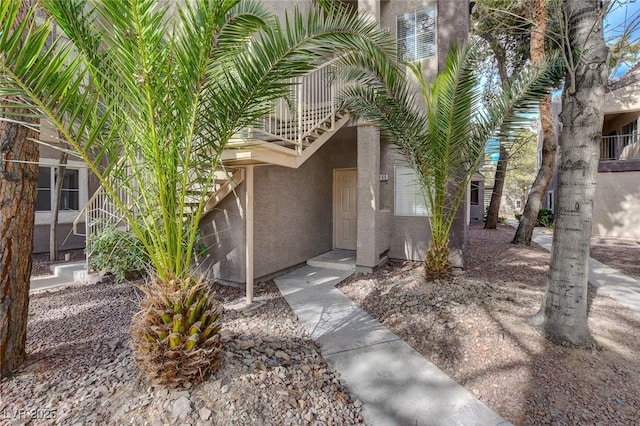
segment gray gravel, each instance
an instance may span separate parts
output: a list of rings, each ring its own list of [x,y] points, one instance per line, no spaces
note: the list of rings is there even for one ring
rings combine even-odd
[[[129,325],[141,295],[131,284],[106,283],[38,293],[31,296],[28,335],[28,360],[17,374],[0,382],[0,424],[3,417],[33,415],[41,417],[54,414],[56,418],[35,420],[30,424],[193,424],[212,424],[235,425],[258,424],[296,425],[301,424],[338,425],[363,423],[358,402],[354,403],[341,384],[337,374],[328,369],[315,344],[308,337],[272,283],[260,283],[256,289],[257,299],[266,304],[251,313],[229,310],[223,316],[224,361],[222,369],[203,383],[186,389],[170,390],[146,384],[137,372],[129,343]],[[239,289],[219,287],[218,296],[224,304],[236,301],[243,295]],[[14,424],[28,424],[29,420],[14,418]]]

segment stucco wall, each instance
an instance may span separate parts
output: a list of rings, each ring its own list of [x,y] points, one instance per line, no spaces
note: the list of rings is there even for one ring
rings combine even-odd
[[[259,166],[255,167],[254,186],[254,271],[257,278],[274,273],[303,262],[314,256],[333,249],[333,168],[356,168],[356,127],[348,127],[342,129],[297,170],[278,166]],[[243,183],[236,190],[236,196],[230,195],[211,213],[204,218],[201,227],[204,242],[209,250],[209,257],[202,267],[213,276],[234,282],[245,282],[245,238],[244,207],[245,187]]]
[[[73,235],[72,230],[72,224],[61,224],[58,225],[58,250],[65,250],[85,248],[85,238],[80,236]],[[46,224],[47,225],[36,225],[34,230],[33,253],[44,253],[49,251],[50,225]],[[79,223],[79,230],[84,230],[84,223]]]
[[[389,239],[390,247],[388,256],[395,259],[424,260],[430,239],[430,235],[427,216],[398,216],[394,210],[395,190],[395,165],[406,165],[405,160],[393,145],[383,142],[381,146],[380,165],[380,173],[388,175],[389,181],[380,181],[380,209],[389,211],[388,221],[389,225]]]
[[[601,237],[640,238],[640,191],[640,171],[626,172],[598,173],[596,183],[596,190],[594,200],[594,205],[592,229],[592,235]]]

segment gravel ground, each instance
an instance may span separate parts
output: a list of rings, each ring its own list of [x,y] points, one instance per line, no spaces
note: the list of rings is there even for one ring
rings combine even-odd
[[[265,302],[264,306],[250,313],[227,309],[223,316],[221,333],[224,344],[223,368],[202,384],[191,388],[170,391],[145,384],[135,368],[128,335],[131,319],[142,294],[129,283],[77,286],[31,295],[27,350],[29,359],[17,374],[0,382],[0,423],[14,415],[34,414],[43,417],[55,415],[55,419],[37,420],[33,424],[153,424],[287,425],[292,424],[341,425],[362,423],[359,401],[352,401],[341,385],[337,374],[329,370],[315,345],[295,318],[274,284],[270,282],[256,285],[256,299]],[[225,303],[236,301],[243,295],[239,289],[219,286],[217,296]],[[25,419],[13,424],[27,424]]]
[[[509,244],[515,230],[507,225],[491,232],[475,226],[470,231],[470,262],[468,270],[454,278],[452,282],[422,282],[422,265],[409,262],[395,263],[371,276],[354,276],[341,285],[341,290],[485,403],[515,425],[576,425],[625,425],[638,424],[640,403],[640,317],[623,306],[591,289],[589,327],[598,347],[592,350],[578,349],[555,345],[542,338],[527,322],[527,317],[535,313],[540,305],[549,259],[549,253],[539,247],[525,248]]]

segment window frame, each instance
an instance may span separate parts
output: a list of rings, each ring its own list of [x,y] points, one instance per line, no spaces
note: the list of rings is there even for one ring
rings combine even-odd
[[[431,4],[396,16],[396,52],[400,60],[407,62],[416,62],[437,57],[438,37],[438,12],[435,4]],[[427,15],[432,15],[432,19],[433,23],[432,27],[425,31],[411,35],[405,34],[402,38],[400,35],[401,22],[406,22],[412,19],[414,28],[418,28],[417,17],[423,13]],[[434,46],[430,49],[426,47],[420,49],[418,41],[420,36],[427,38],[432,38],[433,42],[424,45],[426,46],[430,45]],[[413,51],[411,57],[407,54],[409,47],[407,41],[413,38]],[[426,53],[421,56],[417,55],[423,49]]]
[[[555,207],[554,190],[551,190],[547,191],[547,205],[549,211],[550,209],[553,213]]]
[[[393,185],[394,199],[394,208],[393,212],[394,216],[403,217],[430,217],[430,210],[426,198],[422,192],[420,185],[417,181],[415,171],[407,164],[394,164],[394,181]],[[399,190],[400,179],[398,179],[399,171],[405,174],[410,173],[414,184],[410,187],[406,185],[400,189],[403,190],[408,190],[412,187],[411,191],[401,192],[407,197],[412,197],[412,211],[410,212],[402,209],[403,204],[400,205]]]
[[[470,183],[470,190],[469,199],[470,205],[475,206],[479,205],[480,195],[479,188],[480,190],[480,181],[476,181],[472,180]],[[473,193],[474,195],[474,189],[476,194],[475,201],[474,200]]]
[[[65,209],[67,210],[60,209],[58,213],[58,222],[64,224],[71,223],[75,220],[79,213],[88,201],[88,171],[85,162],[71,160],[67,162],[65,167],[69,170],[78,170],[78,210]],[[51,205],[52,206],[55,177],[53,170],[59,166],[59,160],[50,158],[40,158],[38,167],[47,167],[51,169],[50,176],[51,185],[50,189]],[[35,225],[47,225],[51,223],[52,217],[52,210],[35,210]],[[42,187],[38,186],[39,190]]]

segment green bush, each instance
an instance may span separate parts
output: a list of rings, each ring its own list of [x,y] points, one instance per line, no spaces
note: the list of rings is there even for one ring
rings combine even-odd
[[[89,267],[103,274],[109,273],[113,275],[116,282],[120,282],[130,275],[141,273],[146,267],[148,263],[148,257],[141,241],[132,233],[111,225],[98,234],[91,236],[91,251],[89,261]]]
[[[553,227],[554,218],[553,216],[553,212],[552,210],[544,209],[540,209],[538,214],[536,226],[541,226],[549,228]]]
[[[522,214],[517,213],[514,215],[516,220],[520,221],[522,217]]]
[[[507,224],[507,219],[505,217],[501,216],[498,219],[498,223],[501,224]]]

